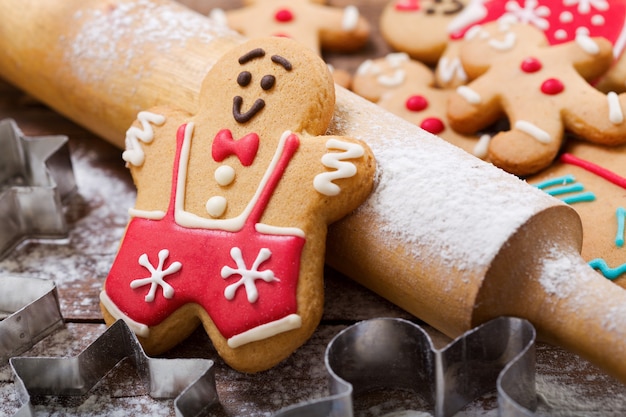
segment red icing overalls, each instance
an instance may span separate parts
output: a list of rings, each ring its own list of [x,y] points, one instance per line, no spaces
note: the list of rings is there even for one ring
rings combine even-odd
[[[287,166],[299,146],[299,139],[293,133],[286,138],[283,149],[279,151],[278,159],[241,229],[234,232],[211,229],[179,226],[175,220],[178,178],[180,174],[182,149],[187,125],[182,125],[178,132],[169,208],[160,221],[135,216],[130,220],[125,236],[105,284],[106,295],[122,314],[134,321],[147,326],[156,326],[176,310],[188,303],[196,303],[204,308],[222,335],[228,339],[248,331],[298,313],[296,294],[302,248],[305,241],[303,236],[261,233],[255,228]]]

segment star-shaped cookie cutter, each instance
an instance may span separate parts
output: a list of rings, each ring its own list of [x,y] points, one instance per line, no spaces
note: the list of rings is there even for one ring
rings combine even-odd
[[[214,372],[213,361],[204,359],[171,359],[151,358],[146,355],[137,338],[122,320],[116,322],[82,352],[78,356],[71,358],[41,357],[12,357],[10,362],[15,378],[15,383],[21,405],[15,417],[33,417],[35,414],[30,400],[32,395],[47,396],[76,396],[86,394],[110,371],[125,358],[130,358],[152,398],[175,398],[174,404],[177,417],[185,417],[206,415],[208,409],[218,403]]]
[[[325,356],[325,364],[330,377],[330,396],[283,409],[274,417],[317,416],[353,417],[352,394],[376,389],[400,388],[414,391],[427,401],[434,410],[434,417],[451,417],[476,398],[497,388],[500,417],[528,417],[534,415],[532,411],[538,405],[535,389],[535,329],[528,321],[507,317],[501,317],[488,322],[465,333],[442,349],[436,349],[428,333],[419,325],[403,319],[374,319],[361,322],[347,328],[337,335],[328,345]]]
[[[24,240],[34,238],[46,239],[67,237],[68,229],[63,210],[63,201],[77,190],[69,152],[68,140],[67,136],[52,136],[30,137],[24,135],[13,119],[0,120],[0,196],[0,259],[7,256],[9,252]]]
[[[60,309],[56,287],[53,281],[35,278],[8,275],[0,277],[0,320],[0,367],[4,366],[11,357],[24,353],[31,348],[38,342],[56,330],[63,326],[64,322]]]

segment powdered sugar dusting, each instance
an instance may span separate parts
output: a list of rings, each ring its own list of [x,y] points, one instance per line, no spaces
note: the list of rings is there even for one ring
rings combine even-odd
[[[146,47],[155,47],[158,52],[165,54],[173,48],[181,50],[190,39],[208,44],[232,31],[222,24],[173,3],[161,3],[147,0],[137,0],[135,1],[117,1],[108,5],[105,10],[93,8],[77,12],[73,16],[77,23],[83,25],[74,38],[66,40],[71,43],[66,49],[65,59],[79,79],[84,82],[93,82],[96,75],[89,69],[98,68],[101,75],[115,68],[124,71],[135,57],[146,53]],[[143,69],[148,71],[149,67]]]
[[[368,142],[374,153],[378,166],[378,176],[375,190],[361,209],[376,214],[383,234],[402,241],[410,248],[413,256],[425,259],[439,259],[461,270],[486,267],[511,235],[532,216],[544,208],[558,204],[554,199],[522,182],[517,178],[486,163],[392,115],[376,109],[366,116],[353,117],[346,108],[369,109],[372,105],[352,95],[341,94],[333,128],[339,133],[357,137]]]

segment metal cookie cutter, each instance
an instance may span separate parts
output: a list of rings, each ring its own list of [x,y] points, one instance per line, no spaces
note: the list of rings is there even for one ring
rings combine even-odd
[[[151,358],[146,355],[137,338],[124,322],[120,320],[113,324],[96,340],[75,358],[38,358],[16,357],[9,359],[15,376],[15,382],[22,406],[14,416],[19,417],[31,417],[35,415],[30,399],[31,395],[69,396],[86,394],[92,388],[123,359],[128,358],[132,360],[138,372],[153,398],[172,398],[177,396],[174,403],[177,417],[206,415],[208,409],[218,402],[214,376],[213,361],[202,359],[165,359]]]
[[[25,352],[31,348],[38,342],[59,328],[63,326],[63,318],[61,314],[56,287],[53,281],[33,278],[10,276],[0,276],[0,320],[0,367],[4,366],[11,357]]]
[[[330,396],[281,410],[274,417],[306,416],[311,417],[331,416],[336,417],[353,417],[352,394],[377,389],[401,388],[411,390],[422,396],[434,410],[434,417],[450,417],[475,399],[497,387],[499,416],[513,417],[532,416],[537,404],[535,389],[535,329],[528,321],[514,318],[503,317],[491,321],[469,331],[453,341],[443,349],[435,349],[430,336],[419,326],[403,319],[376,319],[360,322],[342,331],[329,344],[326,351],[325,362],[330,378]]]
[[[68,233],[68,227],[64,218],[62,201],[76,190],[76,186],[66,136],[52,136],[28,137],[23,134],[13,119],[0,120],[0,198],[0,260],[4,257],[23,240],[30,238],[66,238]]]

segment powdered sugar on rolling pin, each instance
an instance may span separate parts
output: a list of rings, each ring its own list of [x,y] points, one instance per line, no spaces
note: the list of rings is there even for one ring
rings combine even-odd
[[[341,97],[331,131],[365,140],[373,150],[378,166],[378,176],[375,190],[365,204],[360,208],[376,215],[381,235],[401,240],[416,259],[441,259],[451,267],[463,270],[475,270],[488,267],[494,257],[512,234],[531,217],[543,209],[560,203],[527,185],[520,180],[484,162],[392,115],[373,110],[371,114],[352,115],[342,107],[342,103],[352,103],[348,107],[368,112],[373,105],[353,95],[340,93]]]
[[[93,82],[96,75],[81,68],[80,62],[97,62],[101,75],[113,69],[123,70],[128,67],[135,56],[145,53],[146,47],[156,47],[158,52],[167,53],[172,47],[181,48],[191,39],[208,44],[219,38],[234,32],[218,22],[207,23],[206,17],[191,11],[187,11],[180,6],[145,0],[136,1],[117,1],[110,5],[107,10],[95,9],[77,12],[72,18],[82,26],[75,37],[61,40],[71,42],[70,48],[66,48],[65,60],[69,63],[77,77],[84,82]]]

